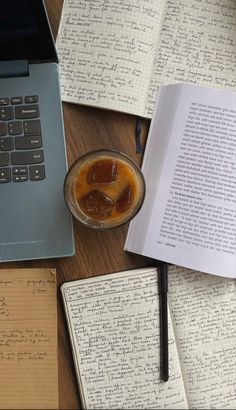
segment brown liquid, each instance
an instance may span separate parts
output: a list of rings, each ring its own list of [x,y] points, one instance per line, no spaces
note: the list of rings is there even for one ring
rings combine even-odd
[[[137,177],[134,170],[122,160],[118,159],[112,159],[105,157],[98,159],[94,159],[85,163],[78,172],[75,184],[75,194],[77,203],[84,214],[96,221],[114,221],[114,219],[122,220],[133,208],[137,204],[139,193],[139,186]]]

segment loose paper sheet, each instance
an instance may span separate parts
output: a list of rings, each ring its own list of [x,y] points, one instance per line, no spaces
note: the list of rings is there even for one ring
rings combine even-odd
[[[57,314],[56,281],[55,271],[48,269],[0,269],[0,384],[1,388],[0,409],[58,409],[58,375],[57,352]]]

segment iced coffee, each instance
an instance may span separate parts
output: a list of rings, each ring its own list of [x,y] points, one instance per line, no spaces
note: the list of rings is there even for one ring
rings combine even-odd
[[[86,224],[95,228],[106,229],[117,226],[119,226],[128,221],[137,213],[141,206],[144,198],[145,188],[144,180],[141,172],[138,166],[127,156],[118,152],[105,150],[100,150],[85,155],[78,160],[72,167],[67,176],[65,184],[65,196],[68,205],[75,217]]]

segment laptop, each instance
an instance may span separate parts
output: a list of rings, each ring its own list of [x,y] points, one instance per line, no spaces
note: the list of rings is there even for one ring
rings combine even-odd
[[[0,7],[0,170],[0,261],[10,261],[68,256],[74,254],[74,243],[71,217],[65,203],[63,193],[63,184],[67,168],[62,110],[59,87],[57,56],[43,0],[0,0]]]

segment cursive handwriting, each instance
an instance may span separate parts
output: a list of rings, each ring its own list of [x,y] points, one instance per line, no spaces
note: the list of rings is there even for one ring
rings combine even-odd
[[[0,375],[1,393],[0,408],[34,408],[35,402],[39,408],[58,408],[57,376],[57,347],[56,290],[55,271],[48,269],[1,269],[0,274]]]
[[[132,0],[128,2],[124,0],[115,1],[109,0],[94,0],[87,2],[79,0],[64,1],[60,28],[58,35],[57,42],[60,64],[60,78],[63,100],[71,101],[89,105],[96,105],[100,107],[143,114],[143,110],[154,57],[155,46],[163,5],[161,1],[145,0]]]
[[[65,289],[65,296],[73,331],[76,353],[80,375],[86,396],[85,401],[88,408],[115,408],[163,408],[167,406],[171,408],[187,408],[181,373],[171,325],[169,331],[170,365],[171,381],[167,384],[160,382],[159,311],[159,301],[157,291],[157,274],[156,269],[150,269],[139,274],[135,272],[127,272],[112,278],[106,276],[85,281],[76,285],[70,284]]]
[[[165,12],[157,48],[155,60],[153,66],[153,72],[151,84],[146,104],[146,108],[151,116],[152,113],[158,85],[180,82],[190,82],[199,84],[226,88],[235,89],[236,85],[236,79],[235,75],[236,67],[236,27],[235,23],[236,13],[236,5],[235,0],[227,0],[223,1],[211,0],[182,0],[177,2],[174,0],[167,0]]]
[[[183,377],[188,395],[189,408],[193,409],[218,408],[227,409],[236,407],[235,381],[236,373],[236,335],[235,331],[236,321],[236,282],[232,280],[172,266],[169,274],[170,286],[169,298],[171,314],[173,321],[176,336],[179,355],[182,366]]]

